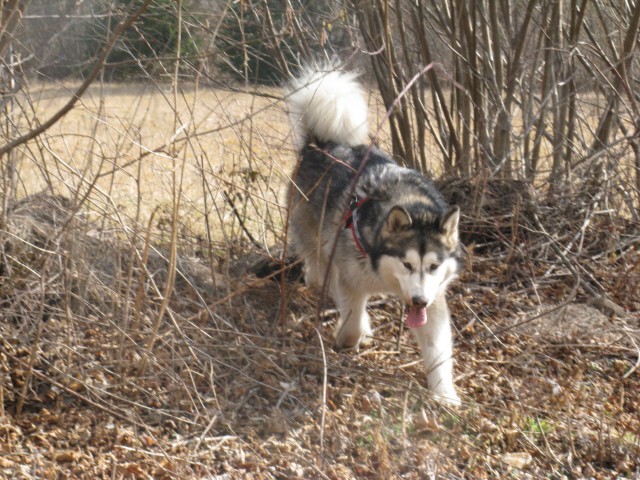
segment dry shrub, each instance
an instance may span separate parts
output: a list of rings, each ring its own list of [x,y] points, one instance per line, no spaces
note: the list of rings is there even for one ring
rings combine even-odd
[[[464,235],[479,235],[487,245],[482,256],[471,254],[461,282],[454,287],[451,300],[457,327],[458,382],[468,403],[461,411],[450,412],[429,400],[418,355],[404,335],[396,351],[402,307],[385,298],[373,306],[377,326],[374,343],[357,354],[333,353],[329,347],[335,312],[327,311],[317,323],[318,296],[296,283],[282,283],[279,273],[263,280],[246,271],[263,252],[239,245],[214,258],[215,272],[196,235],[182,244],[177,261],[178,276],[165,315],[158,321],[169,264],[166,245],[143,240],[154,238],[141,231],[133,238],[71,200],[45,195],[30,196],[9,208],[3,240],[2,300],[5,307],[1,344],[3,405],[12,415],[3,417],[3,438],[12,449],[0,467],[20,478],[31,478],[22,466],[34,463],[32,448],[47,446],[37,462],[45,473],[83,478],[106,478],[117,475],[139,478],[279,478],[424,478],[437,473],[449,477],[500,475],[527,469],[531,474],[603,472],[629,474],[637,470],[636,375],[633,371],[638,319],[626,314],[607,316],[575,301],[588,300],[589,292],[582,289],[558,310],[569,294],[567,259],[576,262],[587,250],[565,249],[567,258],[554,256],[548,231],[559,215],[548,215],[542,228],[534,229],[537,216],[527,216],[527,190],[503,181],[484,188],[482,204],[470,199],[476,185],[458,180],[442,186],[445,193],[457,192],[459,203],[475,206],[478,215],[464,218]],[[581,221],[564,217],[562,241],[581,231]],[[586,269],[612,269],[608,255]],[[531,302],[532,291],[546,300],[544,305]],[[528,234],[514,242],[513,226]],[[629,236],[621,227],[618,238]]]
[[[616,47],[614,31],[635,39],[639,25],[623,6],[586,2],[588,16],[552,16],[541,6],[514,16],[520,4],[505,4],[505,15],[483,15],[484,2],[473,5],[477,26],[465,15],[442,16],[436,2],[356,3],[367,17],[357,38],[357,18],[341,5],[309,20],[301,2],[294,2],[269,20],[271,1],[260,4],[267,24],[253,45],[225,36],[247,2],[223,2],[214,10],[205,2],[181,2],[190,10],[161,18],[167,27],[181,29],[183,41],[203,39],[196,56],[132,56],[126,68],[139,66],[144,81],[136,85],[99,83],[91,87],[75,57],[70,67],[85,83],[28,85],[29,68],[48,69],[37,60],[66,55],[49,55],[71,41],[90,57],[92,76],[100,73],[99,53],[64,35],[87,21],[126,21],[118,2],[97,0],[56,5],[56,18],[46,18],[53,2],[39,2],[44,18],[25,20],[25,30],[13,32],[19,15],[2,16],[3,88],[3,137],[16,143],[2,147],[3,189],[3,206],[0,242],[0,478],[170,479],[295,478],[631,478],[640,475],[639,362],[638,153],[634,122],[637,100],[626,87],[635,59]],[[281,260],[287,213],[282,193],[294,160],[280,90],[251,86],[249,74],[236,84],[223,84],[216,62],[228,60],[228,41],[249,55],[264,44],[274,56],[267,58],[284,75],[293,69],[286,59],[312,57],[314,44],[330,47],[347,40],[373,55],[352,62],[372,64],[386,107],[396,104],[385,130],[386,147],[424,169],[476,176],[443,180],[439,185],[449,200],[462,206],[466,268],[450,293],[456,338],[456,375],[465,405],[452,411],[434,402],[425,388],[420,356],[401,328],[402,305],[384,296],[373,301],[375,340],[357,353],[336,353],[330,348],[336,315],[332,305],[295,281],[297,261]],[[564,38],[597,22],[600,47],[585,51],[583,37]],[[60,44],[45,35],[43,56],[34,30],[43,25],[54,30]],[[409,23],[418,44],[403,41],[400,15]],[[398,95],[421,68],[425,74],[400,101]],[[144,69],[146,60],[168,69],[156,77]],[[277,49],[282,34],[291,35],[286,57]],[[577,85],[571,71],[589,72],[587,85]],[[386,113],[376,93],[371,98],[372,112]],[[8,47],[14,38],[26,39],[15,55]],[[563,74],[557,82],[543,79],[557,68]],[[537,37],[541,50],[520,49]],[[6,3],[19,14],[29,2]],[[550,30],[569,43],[555,46]],[[426,71],[433,59],[444,64]],[[479,37],[494,32],[491,43]],[[518,30],[522,42],[510,41]]]

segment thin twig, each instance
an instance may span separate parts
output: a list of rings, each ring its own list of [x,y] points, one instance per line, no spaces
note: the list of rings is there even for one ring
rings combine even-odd
[[[25,143],[46,131],[66,115],[74,106],[97,77],[100,73],[109,54],[122,33],[128,29],[148,7],[152,0],[144,0],[144,2],[138,9],[119,24],[115,29],[110,39],[100,54],[93,68],[86,78],[65,105],[47,120],[23,135],[15,139],[0,147],[0,157],[16,147]]]
[[[323,365],[323,376],[322,397],[321,412],[320,435],[320,454],[323,462],[324,460],[324,444],[325,424],[326,418],[327,396],[327,388],[328,370],[325,349],[321,334],[318,329],[314,327],[320,343]]]

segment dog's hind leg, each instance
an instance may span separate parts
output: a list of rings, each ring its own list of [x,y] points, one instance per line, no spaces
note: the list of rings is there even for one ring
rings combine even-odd
[[[327,263],[323,258],[319,257],[314,254],[305,259],[304,264],[304,276],[305,284],[309,287],[322,288],[324,284],[325,278],[327,271]],[[332,282],[330,277],[329,286],[331,287]]]
[[[316,259],[307,259],[304,263],[304,276],[305,284],[309,287],[316,287],[321,286],[321,281],[319,278],[319,269],[315,260]]]
[[[455,390],[453,379],[452,339],[449,310],[444,295],[440,295],[427,309],[427,323],[421,327],[412,330],[418,344],[421,350],[427,371],[427,381],[429,389],[441,400],[456,405],[460,405],[460,400]]]
[[[366,310],[368,295],[344,287],[341,285],[336,287],[335,298],[340,314],[340,320],[336,328],[336,333],[335,348],[338,350],[348,348],[358,348],[363,339],[372,335],[369,316]]]

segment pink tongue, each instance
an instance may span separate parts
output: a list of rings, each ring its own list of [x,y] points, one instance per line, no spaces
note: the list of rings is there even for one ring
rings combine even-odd
[[[409,307],[406,319],[406,323],[409,328],[417,328],[422,326],[427,323],[427,316],[425,307],[413,307]]]

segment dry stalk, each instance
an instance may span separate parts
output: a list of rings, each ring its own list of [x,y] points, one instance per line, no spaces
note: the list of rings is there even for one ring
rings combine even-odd
[[[176,153],[174,144],[172,150],[173,167],[172,172],[172,206],[170,252],[165,289],[161,298],[161,302],[156,319],[138,366],[138,376],[143,376],[147,362],[158,336],[158,332],[168,307],[175,283],[177,264],[178,230],[178,221],[183,180],[185,168],[184,157],[180,169],[180,178],[177,177]],[[178,91],[179,87],[178,78],[180,63],[182,24],[182,0],[177,1],[177,25],[178,29],[177,54],[174,65],[173,86],[174,130],[177,134],[180,123],[178,113]],[[182,149],[183,155],[187,152]]]
[[[327,404],[327,386],[328,370],[326,356],[322,336],[318,330],[314,329],[318,337],[321,349],[323,368],[323,382],[322,386],[321,409],[320,436],[320,454],[322,459],[324,460],[324,442],[325,428]]]
[[[44,326],[44,322],[42,321],[35,326],[35,335],[33,338],[30,348],[29,361],[26,365],[27,369],[25,373],[24,382],[21,388],[16,406],[16,413],[19,417],[21,415],[25,400],[27,396],[27,391],[30,386],[32,377],[34,374],[34,366],[38,355],[38,351],[40,347],[40,342],[41,336]],[[42,303],[42,309],[44,309],[44,300]]]
[[[44,318],[46,301],[45,300],[45,276],[47,269],[48,261],[51,257],[47,256],[43,270],[43,274],[39,277],[40,283],[40,310],[34,327],[35,333],[30,348],[29,358],[23,384],[21,388],[16,406],[16,415],[21,416],[25,400],[27,397],[27,392],[31,385],[31,380],[34,374],[34,367],[39,353],[41,336],[45,325]]]

